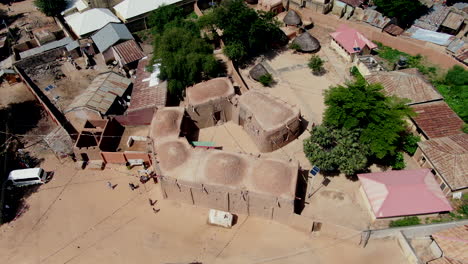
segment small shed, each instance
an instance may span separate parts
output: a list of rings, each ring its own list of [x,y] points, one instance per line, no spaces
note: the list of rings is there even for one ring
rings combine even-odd
[[[319,50],[321,46],[320,45],[319,41],[309,33],[306,31],[299,36],[294,39],[293,44],[297,44],[300,48],[301,51],[306,52],[314,52]]]
[[[297,26],[303,23],[299,15],[293,10],[289,10],[285,17],[284,16],[283,22],[288,26]]]
[[[260,77],[265,75],[269,74],[269,73],[261,63],[260,63],[256,65],[249,71],[249,74],[254,80],[259,81]]]

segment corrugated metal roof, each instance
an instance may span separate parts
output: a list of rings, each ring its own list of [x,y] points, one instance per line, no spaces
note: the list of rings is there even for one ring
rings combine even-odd
[[[137,41],[131,40],[127,41],[114,46],[113,48],[114,50],[120,58],[122,64],[125,65],[141,59],[146,56],[145,55],[141,49],[136,42]]]
[[[432,163],[434,167],[446,181],[452,190],[462,189],[468,187],[468,134],[462,134],[447,136],[448,137],[437,138],[417,143],[428,160]]]
[[[437,31],[449,12],[450,12],[450,8],[444,5],[440,4],[433,6],[428,13],[422,16],[414,22],[414,26],[432,31]]]
[[[436,44],[443,46],[448,46],[449,44],[455,37],[451,35],[430,30],[424,29],[414,26],[411,27],[411,28],[406,31],[411,34],[410,35],[411,39],[412,38],[430,42]]]
[[[464,21],[464,17],[461,15],[454,12],[450,12],[442,23],[441,26],[443,26],[454,30],[458,30]]]
[[[138,110],[148,108],[158,108],[166,106],[167,94],[167,82],[163,82],[159,83],[151,80],[152,76],[152,72],[147,72],[145,68],[148,64],[149,60],[148,58],[144,58],[139,61],[136,73],[136,79],[134,83],[130,104],[128,111],[129,113]]]
[[[457,53],[465,44],[465,42],[461,39],[455,39],[448,45],[447,50],[453,53]]]
[[[116,12],[122,19],[127,20],[134,17],[150,12],[156,9],[162,5],[170,5],[178,2],[181,0],[144,0],[146,1],[140,0],[125,0],[113,7]]]
[[[97,47],[100,52],[104,52],[105,51],[117,43],[121,41],[130,40],[134,39],[132,35],[128,29],[124,24],[118,23],[110,23],[92,35],[92,38]]]
[[[75,99],[65,111],[65,113],[72,111],[77,108],[86,107],[98,111],[102,114],[105,115],[116,98],[123,96],[123,95],[131,82],[129,79],[114,72],[109,72],[98,75],[84,92],[75,98]]]
[[[409,99],[411,104],[421,103],[436,100],[444,99],[434,88],[431,83],[426,80],[418,71],[414,72],[410,71],[416,69],[407,69],[399,71],[381,72],[377,72],[367,76],[364,76],[369,83],[381,83],[385,91],[387,94]]]
[[[460,261],[456,263],[468,263],[468,225],[463,225],[461,226],[455,227],[443,230],[433,234],[432,235],[438,246],[442,249],[444,257],[451,260]],[[452,261],[447,263],[453,263]]]
[[[68,50],[66,51],[70,51],[80,47],[79,41],[77,40],[75,41],[74,41],[66,45],[65,48]]]
[[[458,134],[462,133],[462,128],[464,123],[462,119],[443,101],[435,102],[421,104],[412,106],[412,108],[416,113],[418,115],[412,118],[420,129],[421,129],[428,138],[435,138]]]
[[[62,39],[52,42],[46,44],[20,53],[20,55],[21,59],[22,59],[35,55],[51,50],[57,48],[63,47],[75,41],[68,37]]]
[[[370,9],[366,9],[364,12],[364,14],[363,21],[372,25],[378,28],[384,28],[391,20],[391,19],[382,15],[382,14],[375,10]]]
[[[102,28],[109,23],[120,23],[120,21],[109,9],[103,8],[94,8],[81,13],[77,12],[72,14],[65,17],[64,18],[67,23],[71,28],[78,36],[82,36],[86,34],[91,33]]]

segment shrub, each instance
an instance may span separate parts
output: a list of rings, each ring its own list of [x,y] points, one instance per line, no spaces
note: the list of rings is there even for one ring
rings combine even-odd
[[[260,76],[259,81],[264,86],[269,86],[273,83],[273,79],[272,75],[268,73],[269,74],[267,74]]]
[[[293,43],[289,45],[289,49],[294,49],[292,50],[299,51],[301,49],[299,45],[297,43]]]
[[[460,214],[468,215],[468,204],[464,204],[461,206],[460,207],[458,211]]]
[[[395,220],[391,221],[389,225],[391,227],[400,227],[404,226],[419,225],[420,223],[420,219],[417,217],[413,216],[411,217],[404,217],[403,219]]]
[[[411,134],[406,135],[403,140],[403,145],[402,147],[405,152],[412,156],[416,151],[418,147],[417,143],[422,139],[418,136]]]
[[[313,55],[309,61],[308,66],[312,71],[315,75],[316,74],[323,72],[324,70],[323,66],[324,62],[321,58],[315,55],[314,56]]]
[[[404,159],[403,153],[399,152],[395,155],[394,160],[392,166],[393,169],[398,170],[404,169],[406,166]]]

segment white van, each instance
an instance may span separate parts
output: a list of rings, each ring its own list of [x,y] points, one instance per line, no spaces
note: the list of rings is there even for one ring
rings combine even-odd
[[[27,168],[29,169],[24,169],[14,170],[10,172],[8,179],[8,183],[14,186],[15,186],[19,187],[24,186],[39,184],[43,184],[46,182],[47,174],[43,169],[39,168]]]

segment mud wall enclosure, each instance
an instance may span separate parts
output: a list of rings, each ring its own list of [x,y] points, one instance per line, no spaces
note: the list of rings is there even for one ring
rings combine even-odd
[[[270,152],[282,147],[299,136],[301,132],[301,123],[300,112],[298,108],[283,101],[261,90],[251,90],[242,95],[236,95],[232,84],[228,78],[216,78],[187,88],[187,95],[185,104],[186,110],[190,117],[200,129],[216,125],[219,122],[231,121],[243,127],[246,132],[253,140],[261,152]]]
[[[153,118],[151,126],[150,135],[153,139],[153,144],[155,156],[155,164],[161,180],[161,187],[165,198],[176,200],[191,204],[235,213],[251,215],[284,222],[288,221],[294,212],[299,166],[298,162],[266,158],[240,153],[233,153],[220,150],[196,148],[190,145],[186,138],[180,136],[183,119],[187,118],[183,107],[167,107],[157,111]],[[235,110],[236,100],[233,100],[232,109]]]

